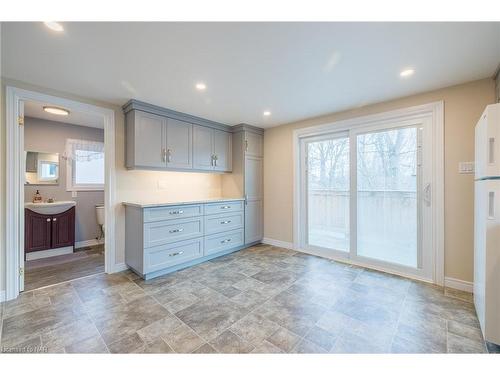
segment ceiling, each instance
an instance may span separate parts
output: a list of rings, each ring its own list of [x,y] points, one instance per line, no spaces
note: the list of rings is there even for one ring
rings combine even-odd
[[[2,23],[2,76],[33,84],[119,105],[132,98],[232,125],[243,122],[263,127],[268,127],[483,78],[492,76],[500,61],[500,23],[62,23],[65,31],[57,33],[45,27],[43,23]],[[409,67],[416,69],[413,76],[405,78],[399,76],[400,71]],[[208,88],[202,92],[195,89],[196,82],[204,82]],[[265,110],[272,112],[269,117],[262,116]]]
[[[99,116],[88,113],[78,112],[71,111],[67,116],[56,115],[48,113],[43,110],[43,106],[49,106],[52,104],[32,101],[26,101],[24,104],[24,113],[25,117],[30,117],[43,119],[58,122],[69,124],[91,127],[104,129],[104,125],[102,116]]]

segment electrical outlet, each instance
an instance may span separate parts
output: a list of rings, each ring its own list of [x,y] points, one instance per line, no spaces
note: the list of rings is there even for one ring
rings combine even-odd
[[[459,174],[473,174],[474,172],[474,162],[459,162]]]
[[[76,198],[77,196],[77,191],[72,191],[72,195],[71,193],[72,198]]]

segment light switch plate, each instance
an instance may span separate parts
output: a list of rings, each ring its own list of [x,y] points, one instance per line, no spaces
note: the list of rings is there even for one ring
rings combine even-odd
[[[474,162],[459,162],[459,173],[462,174],[473,174],[474,172]]]
[[[72,191],[72,195],[71,193],[72,198],[76,198],[77,196],[77,191]]]

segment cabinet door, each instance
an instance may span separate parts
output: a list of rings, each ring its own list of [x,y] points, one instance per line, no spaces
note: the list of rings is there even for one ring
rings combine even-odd
[[[245,175],[244,179],[245,187],[245,192],[246,198],[251,200],[262,199],[263,191],[262,193],[263,185],[263,159],[261,158],[247,156],[245,159]]]
[[[134,136],[135,150],[134,157],[135,160],[134,167],[149,167],[160,168],[166,166],[165,131],[166,118],[144,112],[136,111],[135,116],[135,129]]]
[[[47,215],[42,215],[26,209],[25,212],[25,252],[37,251],[50,249],[51,245],[51,217]]]
[[[261,135],[246,131],[245,134],[245,154],[249,156],[262,157],[263,155],[263,136]]]
[[[58,215],[52,215],[52,248],[56,248],[70,246],[74,246],[75,232],[75,209],[74,207]]]
[[[256,242],[262,240],[263,236],[263,213],[262,200],[247,200],[245,208],[245,244]]]
[[[212,157],[213,155],[213,129],[206,127],[198,126],[194,125],[193,128],[193,169],[214,170]]]
[[[167,119],[166,132],[167,163],[167,167],[174,168],[190,169],[193,167],[192,156],[192,133],[193,125],[180,121],[171,119]]]
[[[221,171],[231,171],[232,151],[231,147],[232,143],[232,134],[227,132],[218,130],[214,130],[214,152],[215,160],[214,165],[214,170]]]

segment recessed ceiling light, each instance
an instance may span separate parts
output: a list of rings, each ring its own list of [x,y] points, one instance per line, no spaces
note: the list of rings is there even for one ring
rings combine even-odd
[[[263,114],[265,116],[270,116],[271,114],[271,112],[269,111],[264,111]]]
[[[206,89],[206,87],[205,83],[201,82],[197,83],[196,83],[195,87],[197,88],[195,89],[202,91]]]
[[[70,112],[67,110],[63,108],[56,107],[50,106],[44,106],[43,109],[46,112],[50,113],[50,114],[66,116],[69,115]]]
[[[400,72],[400,76],[403,77],[408,77],[414,74],[414,69],[408,68],[410,69],[406,69]]]
[[[59,32],[65,31],[62,25],[60,23],[56,22],[44,22],[45,26],[49,28],[54,31]]]

